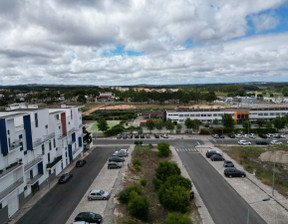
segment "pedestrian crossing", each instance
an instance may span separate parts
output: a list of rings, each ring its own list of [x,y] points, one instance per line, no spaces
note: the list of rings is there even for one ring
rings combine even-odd
[[[174,149],[178,152],[198,152],[198,149],[194,148],[176,148]]]

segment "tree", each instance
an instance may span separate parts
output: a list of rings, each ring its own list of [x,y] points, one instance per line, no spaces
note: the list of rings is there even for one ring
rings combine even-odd
[[[286,120],[285,117],[278,117],[280,116],[276,117],[273,121],[273,124],[274,126],[277,130],[278,131],[284,128],[285,126],[286,121],[284,120]]]
[[[99,117],[97,121],[99,130],[102,130],[100,131],[104,132],[108,129],[108,125],[106,120],[102,117]]]
[[[223,114],[222,117],[222,123],[225,128],[228,128],[233,129],[234,127],[234,121],[231,114]]]
[[[188,117],[185,121],[185,125],[187,129],[192,129],[193,125],[193,123],[191,119],[189,118]]]
[[[192,188],[192,184],[190,180],[189,179],[184,177],[180,175],[174,175],[169,177],[168,177],[166,181],[165,180],[165,185],[168,187],[172,187],[178,185],[183,187],[187,190],[190,191]]]
[[[157,155],[161,157],[167,157],[171,154],[170,145],[168,143],[164,142],[159,142],[161,143],[158,143],[157,147],[159,151]]]
[[[263,127],[264,123],[265,125],[265,120],[263,119],[258,119],[257,118],[256,123],[259,127],[259,128]]]
[[[249,120],[244,120],[246,121],[243,121],[242,125],[246,132],[248,133],[250,128],[251,128],[251,124]]]
[[[154,120],[153,119],[149,119],[146,123],[146,126],[149,130],[153,130],[155,126]]]
[[[170,131],[170,133],[173,129],[174,131],[175,124],[170,120],[172,119],[168,119],[165,123],[165,125],[166,129]]]
[[[266,129],[272,129],[272,124],[269,120],[267,123],[266,121]]]
[[[194,131],[198,131],[199,129],[199,127],[201,123],[198,119],[194,119],[193,121],[192,119],[192,128]]]
[[[177,165],[176,163],[167,161],[163,161],[158,164],[158,166],[155,171],[156,171],[155,175],[157,179],[161,180],[161,181],[165,182],[167,178],[173,175],[179,175],[181,174],[181,170],[180,169]]]
[[[148,200],[146,196],[140,196],[134,191],[132,191],[129,196],[128,209],[130,214],[144,221],[148,219],[148,214],[149,204]]]
[[[155,123],[155,127],[159,130],[163,129],[162,128],[162,119],[157,119],[153,122]]]
[[[172,212],[174,213],[169,213],[167,217],[164,222],[164,224],[176,224],[174,223],[181,224],[192,224],[192,222],[190,218],[185,214],[180,213],[176,212]]]
[[[213,125],[217,125],[216,126],[219,124],[219,120],[218,119],[214,119],[213,121]]]

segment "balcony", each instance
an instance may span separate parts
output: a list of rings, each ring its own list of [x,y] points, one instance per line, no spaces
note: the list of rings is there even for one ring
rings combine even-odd
[[[12,151],[19,148],[21,145],[21,140],[17,140],[13,142],[12,142],[9,148],[9,151]]]
[[[67,132],[67,135],[69,135],[76,131],[76,128],[73,128]]]
[[[55,137],[55,133],[50,133],[52,134],[44,135],[43,138],[39,138],[34,141],[33,146],[34,147],[36,147],[51,139]]]
[[[0,193],[0,200],[1,200],[16,189],[22,184],[24,183],[23,177],[20,178],[15,182],[1,192]]]
[[[56,157],[53,162],[47,164],[46,167],[47,169],[51,168],[55,165],[62,159],[62,155],[57,157]]]
[[[43,161],[43,159],[42,155],[40,155],[33,160],[28,163],[24,166],[24,172],[28,171],[29,170],[39,163],[39,162]]]
[[[39,174],[37,175],[31,179],[27,179],[27,185],[32,185],[37,181],[39,180],[42,175],[43,177],[43,174]]]
[[[22,163],[16,162],[15,162],[11,164],[3,170],[0,170],[0,179],[13,172],[14,172],[19,169],[23,167]]]

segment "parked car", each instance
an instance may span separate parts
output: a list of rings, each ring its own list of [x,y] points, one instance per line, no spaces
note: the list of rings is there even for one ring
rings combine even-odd
[[[211,161],[224,161],[225,160],[222,155],[218,154],[213,154],[210,158]]]
[[[128,135],[127,137],[127,134],[123,134],[122,137],[123,139],[127,139]]]
[[[251,142],[246,140],[239,140],[238,143],[240,145],[251,145]]]
[[[127,138],[131,138],[129,139],[133,138],[133,134],[131,133],[130,132],[127,136],[129,137]]]
[[[139,138],[139,134],[137,133],[135,133],[134,136],[134,138]]]
[[[146,136],[147,140],[148,139],[150,138],[150,134],[147,133]]]
[[[90,223],[83,221],[76,221],[71,224],[90,224]]]
[[[157,135],[155,132],[154,136],[155,138],[159,138],[160,137],[158,133]]]
[[[66,173],[62,174],[58,181],[59,184],[67,183],[73,176],[73,174],[71,173]]]
[[[96,223],[98,224],[102,222],[102,216],[99,214],[91,212],[82,212],[80,213],[76,216],[74,221],[84,221],[90,223]]]
[[[142,133],[141,135],[140,133],[140,138],[144,139],[145,137],[146,136]]]
[[[77,161],[75,166],[77,167],[81,167],[85,165],[86,164],[86,160],[79,160]]]
[[[281,138],[280,134],[279,133],[275,133],[274,139],[275,138]]]
[[[212,134],[212,137],[215,138],[219,138],[219,135],[217,134]]]
[[[256,135],[253,133],[251,133],[249,134],[250,138],[256,138]]]
[[[89,192],[88,199],[89,200],[107,200],[111,197],[110,196],[109,192],[108,192],[101,190],[92,190]]]
[[[117,139],[121,139],[122,137],[121,133],[120,135],[119,133],[117,136]]]
[[[272,140],[271,139],[270,144],[275,145],[281,145],[283,143],[281,141],[277,140]]]
[[[241,134],[236,134],[235,137],[238,138],[242,138],[244,136]]]
[[[280,134],[281,139],[282,138],[286,138],[285,134]]]
[[[233,138],[237,137],[234,135],[236,134],[228,134],[228,137]]]
[[[225,136],[221,134],[220,133],[219,138],[221,138],[221,139],[225,138]]]
[[[109,162],[123,162],[126,160],[122,157],[116,156],[112,156],[109,158]]]
[[[168,135],[164,133],[164,134],[161,135],[162,138],[166,138],[167,140],[168,136]]]
[[[243,171],[239,170],[235,168],[228,168],[224,170],[224,175],[227,177],[246,177],[246,173]]]
[[[116,162],[108,162],[108,169],[115,169],[123,167],[122,166],[122,165]]]
[[[223,164],[223,167],[234,167],[234,165],[232,161],[226,160],[225,160]]]
[[[112,155],[113,156],[126,157],[128,156],[128,153],[126,151],[122,151],[118,150],[119,151],[115,151]]]
[[[267,135],[265,134],[259,134],[259,137],[266,139],[267,139]]]
[[[275,134],[269,133],[267,135],[268,138],[274,138],[275,136]]]
[[[248,134],[244,134],[243,137],[246,138],[250,138],[250,135]]]
[[[215,154],[219,154],[220,156],[220,152],[212,150],[207,150],[206,155],[207,158],[209,158],[213,155]]]
[[[256,145],[268,145],[269,143],[265,141],[256,141]]]

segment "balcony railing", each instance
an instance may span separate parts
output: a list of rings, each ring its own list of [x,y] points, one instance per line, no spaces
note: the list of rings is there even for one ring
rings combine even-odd
[[[24,170],[25,172],[32,168],[33,167],[40,162],[44,160],[43,159],[42,155],[40,155],[28,163],[24,166]]]
[[[73,128],[67,132],[67,135],[69,135],[76,131],[76,128]]]
[[[36,147],[49,140],[50,139],[54,138],[55,137],[55,133],[51,133],[51,134],[46,135],[45,134],[43,138],[38,138],[35,142],[34,140],[33,146]]]
[[[2,170],[0,170],[0,179],[5,176],[11,173],[12,172],[17,170],[23,166],[22,163],[16,162],[14,163],[13,163],[9,166]]]
[[[39,180],[42,175],[43,177],[43,174],[39,174],[37,175],[31,179],[27,179],[27,185],[32,185],[38,180]]]
[[[22,184],[24,183],[23,177],[20,178],[15,182],[1,192],[0,193],[0,200],[1,200],[5,197],[10,193],[13,191]]]

